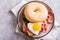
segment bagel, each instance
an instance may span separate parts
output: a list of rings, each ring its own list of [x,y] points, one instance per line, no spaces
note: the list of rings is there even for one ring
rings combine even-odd
[[[37,2],[32,2],[30,3],[29,3],[25,6],[24,13],[25,16],[28,21],[33,22],[40,22],[46,19],[48,15],[48,11],[44,4]]]

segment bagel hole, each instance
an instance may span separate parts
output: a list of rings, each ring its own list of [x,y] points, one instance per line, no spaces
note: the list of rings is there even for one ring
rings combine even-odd
[[[35,12],[41,12],[41,10],[38,6],[34,11]]]

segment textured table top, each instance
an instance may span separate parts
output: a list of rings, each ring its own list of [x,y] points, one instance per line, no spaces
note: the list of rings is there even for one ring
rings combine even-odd
[[[14,7],[14,6],[20,2],[22,1],[20,0],[0,0],[0,40],[26,40],[20,35],[15,33],[15,30],[17,22],[16,23],[17,20],[15,16],[14,17],[13,13],[10,12],[10,9]],[[59,24],[60,22],[60,0],[43,0],[43,2],[47,3],[52,9],[55,15],[55,19]],[[60,40],[60,34],[59,32],[56,38],[58,40]],[[25,0],[27,1],[29,0]]]

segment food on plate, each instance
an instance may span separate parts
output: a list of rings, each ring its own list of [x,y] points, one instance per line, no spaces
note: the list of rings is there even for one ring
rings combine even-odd
[[[25,14],[27,20],[31,22],[40,22],[46,19],[48,15],[48,11],[46,7],[41,3],[37,2],[34,2],[27,4],[24,10],[24,14]]]
[[[32,2],[32,3],[27,4],[24,9],[24,10],[22,17],[22,21],[23,21],[22,25],[23,23],[22,28],[23,32],[24,32],[30,36],[37,35],[39,35],[41,33],[46,33],[48,28],[48,24],[51,24],[53,21],[53,17],[52,12],[49,12],[45,6],[46,5],[44,5],[41,3],[36,2]]]
[[[23,32],[26,32],[24,33],[28,32],[26,33],[31,36],[34,35],[27,27],[27,24],[23,22],[23,29],[22,27]]]
[[[27,24],[23,22],[23,26],[21,27],[24,29],[22,29],[25,33],[27,30]]]
[[[47,19],[48,23],[53,23],[53,18],[51,10],[49,13],[48,11],[48,15]]]
[[[41,23],[42,25],[42,29],[41,30],[42,32],[46,32],[47,30],[48,24],[47,26],[47,21],[46,20]]]
[[[31,36],[35,35],[29,30],[27,30],[27,34],[30,36]]]
[[[30,31],[35,34],[38,35],[41,30],[41,23],[28,23],[27,26]]]

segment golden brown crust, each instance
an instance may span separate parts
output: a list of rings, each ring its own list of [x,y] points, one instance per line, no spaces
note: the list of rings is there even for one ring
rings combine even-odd
[[[31,36],[35,35],[29,30],[27,30],[27,34],[30,36]]]

